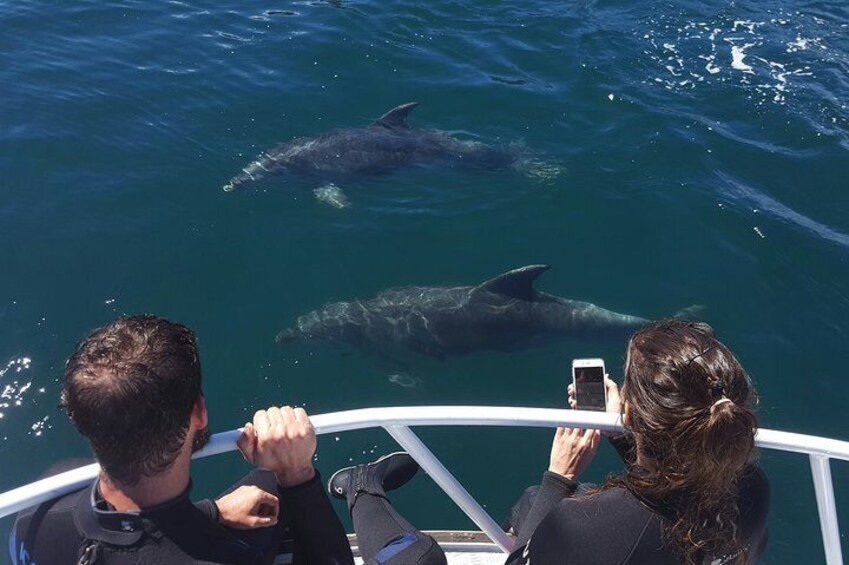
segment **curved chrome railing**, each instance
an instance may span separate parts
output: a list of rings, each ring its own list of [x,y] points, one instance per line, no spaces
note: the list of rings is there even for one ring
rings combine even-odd
[[[312,416],[311,420],[318,435],[369,428],[382,427],[410,454],[442,489],[493,542],[508,553],[513,542],[492,518],[411,430],[409,426],[489,426],[548,427],[565,426],[616,431],[622,429],[615,415],[596,412],[532,408],[471,406],[421,406],[360,409]],[[756,444],[762,448],[806,454],[810,460],[826,559],[828,565],[842,565],[842,554],[829,460],[833,458],[849,461],[849,442],[761,428],[757,433]],[[0,518],[80,488],[94,479],[99,471],[99,465],[93,464],[49,477],[0,494]],[[214,435],[208,446],[194,456],[205,457],[235,450],[240,429]]]

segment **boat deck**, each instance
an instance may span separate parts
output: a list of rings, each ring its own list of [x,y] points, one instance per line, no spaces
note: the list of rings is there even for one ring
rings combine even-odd
[[[482,532],[471,531],[435,530],[437,531],[424,531],[438,542],[445,552],[449,565],[504,565],[507,555]],[[364,563],[358,552],[356,535],[349,534],[349,539],[355,558],[355,563],[359,565]]]
[[[433,537],[444,550],[449,565],[504,565],[507,555],[481,531],[433,530],[426,530],[425,533]],[[348,534],[348,539],[352,549],[356,565],[365,565],[358,549],[357,538],[355,534]],[[292,553],[284,553],[278,555],[274,561],[275,565],[288,565],[292,563]]]

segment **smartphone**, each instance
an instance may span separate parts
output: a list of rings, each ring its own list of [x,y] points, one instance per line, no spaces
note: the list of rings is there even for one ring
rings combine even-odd
[[[605,368],[603,359],[597,358],[573,359],[572,364],[572,372],[577,408],[581,410],[589,410],[606,411],[606,389],[604,380]]]

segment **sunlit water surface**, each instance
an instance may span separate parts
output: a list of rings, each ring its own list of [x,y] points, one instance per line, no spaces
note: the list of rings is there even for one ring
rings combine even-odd
[[[256,408],[272,403],[302,403],[313,413],[377,405],[468,404],[563,406],[570,358],[601,355],[620,379],[624,343],[568,342],[512,353],[483,352],[443,361],[411,356],[404,372],[369,353],[321,344],[275,345],[273,336],[297,317],[328,302],[371,296],[385,288],[408,285],[473,285],[510,268],[541,261],[553,266],[537,283],[539,289],[637,315],[658,318],[695,303],[742,360],[761,392],[760,420],[766,426],[846,439],[849,294],[849,9],[841,2],[588,2],[288,2],[262,5],[238,2],[19,2],[0,3],[0,422],[1,490],[33,480],[52,461],[89,452],[57,405],[63,362],[86,332],[124,313],[153,312],[184,322],[196,330],[202,350],[206,397],[216,431],[240,426]],[[522,171],[408,170],[340,186],[349,207],[328,205],[339,193],[319,192],[311,182],[266,182],[246,191],[226,193],[220,187],[260,152],[283,141],[340,126],[360,126],[406,101],[420,101],[409,122],[522,152],[531,159]],[[420,435],[499,520],[523,487],[537,480],[547,463],[548,430],[425,430]],[[802,456],[762,455],[774,492],[768,562],[820,562],[822,552],[808,463]],[[471,525],[424,476],[396,495],[398,506],[421,527],[466,528]],[[386,434],[374,431],[321,438],[317,463],[324,473],[396,448]],[[201,463],[195,475],[197,496],[220,491],[246,467],[235,454]],[[849,472],[842,462],[833,465],[843,536],[849,527]],[[603,449],[585,478],[596,481],[619,468],[611,450]]]

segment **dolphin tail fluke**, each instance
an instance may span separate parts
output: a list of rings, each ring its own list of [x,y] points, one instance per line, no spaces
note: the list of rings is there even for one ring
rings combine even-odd
[[[263,179],[268,175],[274,173],[280,169],[279,165],[272,156],[267,153],[263,153],[245,167],[243,168],[241,173],[231,178],[229,182],[222,187],[226,191],[232,191],[245,184]]]
[[[239,188],[243,185],[253,180],[253,178],[246,174],[242,173],[232,178],[222,187],[224,191],[228,192],[233,191]]]
[[[694,304],[684,308],[675,313],[673,317],[691,320],[695,320],[701,317],[706,309],[705,305],[698,304]]]

